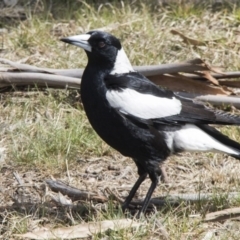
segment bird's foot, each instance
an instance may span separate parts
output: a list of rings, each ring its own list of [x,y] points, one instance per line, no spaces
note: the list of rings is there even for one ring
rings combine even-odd
[[[140,218],[144,217],[144,215],[140,209],[137,213],[135,218],[138,219],[142,219]]]
[[[122,208],[122,212],[125,213],[129,206],[129,204],[123,203],[121,207]]]

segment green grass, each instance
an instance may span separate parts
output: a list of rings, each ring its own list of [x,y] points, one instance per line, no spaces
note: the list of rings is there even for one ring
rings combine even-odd
[[[84,156],[102,156],[108,153],[109,149],[106,145],[103,145],[100,139],[95,133],[86,119],[85,115],[80,106],[76,108],[68,103],[68,97],[71,98],[69,91],[55,91],[49,90],[44,94],[40,92],[36,92],[34,98],[29,99],[20,97],[14,98],[9,97],[4,106],[4,110],[14,109],[14,114],[10,115],[7,131],[7,134],[12,145],[11,151],[8,157],[19,163],[24,163],[29,166],[33,164],[38,167],[45,165],[55,168],[58,166],[63,167],[66,161],[70,162],[75,162],[80,158]]]
[[[1,210],[0,217],[0,236],[7,239],[14,233],[24,233],[38,227],[47,227],[70,226],[83,222],[132,217],[130,213],[124,215],[119,208],[119,203],[113,200],[106,204],[99,204],[92,202],[85,202],[72,210],[66,207],[56,207],[42,186],[47,178],[57,178],[83,190],[98,192],[107,196],[105,189],[110,188],[113,193],[124,199],[137,177],[136,168],[132,160],[125,158],[105,144],[92,129],[86,118],[77,90],[58,90],[48,89],[44,90],[35,88],[22,92],[20,88],[13,92],[1,94],[0,106],[1,114],[0,119],[1,147],[5,149],[5,163],[0,163],[1,168],[0,177],[2,191],[0,191]],[[217,13],[189,5],[172,5],[164,8],[151,6],[142,1],[137,3],[112,1],[108,4],[90,4],[85,1],[79,1],[76,8],[68,1],[67,5],[54,7],[50,14],[48,8],[40,14],[28,14],[27,20],[14,25],[4,25],[9,31],[3,39],[6,51],[0,52],[0,57],[41,67],[60,68],[80,68],[85,66],[87,60],[84,51],[73,46],[68,46],[59,41],[60,37],[82,33],[98,28],[104,28],[119,37],[133,65],[142,65],[177,62],[193,59],[200,56],[212,65],[223,67],[230,71],[240,69],[239,56],[239,45],[236,41],[238,37],[239,8],[229,8]],[[209,231],[216,230],[217,235],[213,235],[212,239],[238,239],[239,229],[230,226],[225,227],[226,222],[204,223],[200,218],[192,218],[191,215],[199,214],[203,215],[216,210],[239,206],[239,199],[229,200],[226,196],[228,192],[239,191],[240,181],[239,174],[240,166],[237,161],[220,154],[210,153],[203,154],[188,153],[168,159],[167,168],[171,181],[169,186],[160,184],[155,192],[155,196],[180,193],[201,193],[205,192],[217,194],[209,201],[200,201],[194,204],[183,202],[178,206],[168,205],[155,210],[144,219],[139,220],[145,224],[138,229],[127,229],[96,234],[92,239],[164,239],[163,227],[171,239],[203,239]],[[170,33],[170,29],[175,29],[189,37],[204,41],[218,39],[222,40],[199,47],[184,44],[179,37]],[[39,196],[28,206],[11,208],[13,196]],[[239,127],[225,127],[220,130],[233,139],[240,141]],[[25,183],[31,185],[20,189],[13,175],[13,172],[18,172]],[[138,198],[143,198],[150,184],[149,180],[144,182],[138,194]],[[110,170],[109,165],[115,166],[117,170]],[[229,220],[230,223],[239,224],[233,220]]]

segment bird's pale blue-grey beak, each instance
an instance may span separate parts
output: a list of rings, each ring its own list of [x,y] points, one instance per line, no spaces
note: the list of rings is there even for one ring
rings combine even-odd
[[[91,52],[92,50],[92,48],[88,42],[88,38],[89,39],[91,35],[87,34],[81,34],[83,35],[78,35],[62,38],[60,40],[66,43],[72,44],[82,48],[87,51]]]

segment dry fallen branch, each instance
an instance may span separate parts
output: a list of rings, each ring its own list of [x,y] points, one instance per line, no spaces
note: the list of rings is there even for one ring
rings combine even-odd
[[[45,87],[62,88],[67,88],[65,87],[73,88],[77,88],[77,90],[80,86],[80,79],[71,77],[62,76],[51,74],[38,73],[24,72],[16,72],[18,73],[10,72],[0,72],[0,87],[4,87],[13,85],[14,86],[24,86],[28,85]]]
[[[209,67],[200,59],[194,59],[192,60],[180,63],[174,63],[158,65],[142,66],[135,66],[134,68],[135,70],[140,72],[144,75],[148,77],[151,76],[153,76],[161,74],[171,74],[180,72],[191,73],[197,71],[205,71],[209,70]]]
[[[215,221],[222,221],[227,219],[239,217],[240,215],[240,209],[239,207],[237,208],[232,208],[219,211],[206,214],[205,218],[204,219],[203,218],[204,222]]]
[[[231,208],[218,211],[206,214],[203,219],[204,222],[225,221],[223,220],[239,217],[240,215],[240,208],[238,207],[234,208]],[[201,216],[199,215],[194,215],[191,217],[197,218],[201,218]]]
[[[3,64],[5,64],[10,66],[14,69],[9,70],[9,71],[13,70],[12,71],[28,72],[43,73],[47,73],[51,74],[51,71],[48,71],[42,68],[38,68],[38,67],[26,64],[22,64],[20,63],[14,62],[10,60],[2,58],[0,58],[0,62]]]
[[[194,59],[192,60],[180,63],[174,63],[158,65],[138,66],[134,66],[134,70],[141,72],[143,75],[148,76],[152,76],[160,74],[168,74],[181,72],[190,73],[197,71],[200,71],[209,70],[209,67],[200,59]],[[58,69],[44,68],[40,68],[26,64],[17,63],[9,60],[7,59],[0,58],[0,63],[8,65],[13,68],[11,69],[7,69],[8,72],[24,72],[47,73],[54,74],[72,77],[80,78],[82,77],[83,69]],[[1,68],[0,71],[1,73]]]
[[[70,186],[62,182],[58,181],[50,180],[46,180],[46,182],[52,191],[63,193],[61,194],[66,195],[69,197],[74,201],[79,200],[93,200],[99,202],[107,202],[108,200],[106,197],[97,195],[98,194],[86,191],[83,191],[76,188]]]
[[[25,64],[16,63],[9,60],[0,58],[0,62],[6,65],[11,67],[9,68],[0,68],[0,87],[8,86],[12,84],[17,86],[28,85],[33,85],[53,87],[57,87],[61,88],[66,86],[71,87],[79,87],[80,79],[82,77],[83,69],[71,69],[67,70],[65,69],[59,70],[55,69],[41,68],[36,67]],[[180,76],[179,72],[190,73],[198,73],[201,71],[207,71],[210,69],[205,62],[200,59],[196,59],[181,63],[176,63],[159,65],[145,66],[137,66],[133,68],[151,79],[153,81],[165,87],[169,87],[169,83],[168,78],[172,79],[171,85],[173,90],[180,91],[184,90],[184,86],[188,86],[186,90],[199,89],[200,94],[227,94],[220,87],[219,90],[215,90],[214,88],[203,83],[196,83],[196,81],[192,81],[191,77],[185,77],[181,74]],[[57,77],[54,75],[60,75],[66,77],[78,78],[76,79]],[[164,74],[172,74],[171,76],[163,75]],[[180,87],[178,82],[180,81],[181,87]],[[195,86],[196,84],[202,86]]]
[[[153,198],[150,201],[150,205],[154,205],[160,207],[160,206],[164,206],[165,204],[178,205],[182,202],[184,201],[192,203],[202,201],[210,201],[214,198],[216,198],[216,194],[208,193],[194,193],[190,194],[177,194],[169,195],[161,197]],[[229,199],[238,199],[240,194],[239,192],[229,192],[226,197]],[[136,200],[131,202],[132,205],[142,205],[143,201],[143,199],[139,200]]]
[[[216,106],[222,106],[231,105],[237,108],[240,108],[240,97],[234,96],[222,96],[210,95],[206,95],[204,96],[198,96],[194,99],[204,102],[207,102],[212,104]]]
[[[135,66],[134,69],[142,73],[155,83],[162,86],[178,92],[187,92],[195,94],[195,98],[197,95],[199,100],[217,105],[230,104],[236,107],[240,107],[240,98],[225,97],[219,96],[213,96],[218,94],[223,95],[228,95],[233,94],[232,90],[221,86],[240,87],[240,81],[219,80],[217,79],[240,77],[240,72],[236,72],[222,73],[209,66],[202,59],[196,59],[180,63],[176,63],[159,65],[145,66]],[[10,60],[0,58],[0,62],[6,66],[1,68],[0,69],[0,88],[12,86],[26,86],[30,85],[42,87],[65,88],[72,88],[79,89],[82,75],[83,73],[83,69],[58,69],[40,68],[26,64],[22,64],[10,61]],[[214,87],[211,83],[215,83]]]
[[[52,191],[56,192],[60,192],[64,195],[66,195],[74,201],[79,200],[93,200],[97,202],[101,202],[103,203],[108,201],[108,198],[98,195],[95,193],[80,190],[76,188],[70,186],[62,182],[58,181],[50,180],[46,180],[46,182]],[[193,202],[200,201],[209,201],[215,197],[216,197],[216,194],[202,193],[198,193],[194,194],[182,194],[170,195],[157,198],[152,198],[150,202],[153,205],[158,206],[162,206],[167,203],[168,204],[179,204],[183,201]],[[238,192],[230,192],[227,196],[229,200],[230,199],[238,198],[240,193]],[[141,200],[136,200],[130,203],[132,204],[130,205],[139,206],[143,204],[143,199],[139,199]],[[119,197],[115,198],[120,202],[122,201]]]

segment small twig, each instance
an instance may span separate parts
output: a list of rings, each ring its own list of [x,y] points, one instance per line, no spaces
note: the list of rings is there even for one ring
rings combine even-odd
[[[13,172],[13,174],[15,178],[19,184],[20,185],[22,186],[24,183],[24,182],[21,178],[18,172]]]

